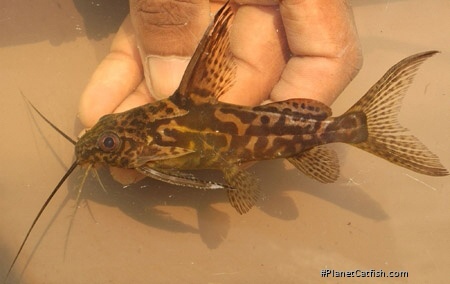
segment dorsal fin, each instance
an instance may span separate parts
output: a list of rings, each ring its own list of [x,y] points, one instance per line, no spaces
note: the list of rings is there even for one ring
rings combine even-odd
[[[196,104],[207,103],[215,103],[219,97],[228,91],[233,84],[235,76],[235,66],[232,55],[230,51],[230,31],[231,21],[234,15],[231,7],[228,2],[216,13],[214,20],[207,29],[197,48],[188,65],[178,89],[173,96],[172,100],[179,103],[188,100]]]

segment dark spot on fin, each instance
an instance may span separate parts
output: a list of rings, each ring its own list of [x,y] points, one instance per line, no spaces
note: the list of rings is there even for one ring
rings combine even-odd
[[[257,179],[251,174],[246,171],[239,169],[239,167],[235,165],[229,165],[224,167],[223,171],[225,179],[230,186],[236,190],[228,190],[228,194],[229,200],[232,206],[241,214],[243,214],[247,212],[254,206],[258,199],[260,190]]]
[[[179,97],[173,97],[172,100],[178,102],[183,102],[183,98],[196,104],[203,103],[215,103],[220,96],[227,92],[234,82],[235,76],[235,64],[229,47],[230,43],[230,31],[231,21],[234,16],[233,11],[228,1],[217,13],[212,24],[209,26],[199,44],[184,74],[178,90],[174,95]]]
[[[353,106],[345,113],[363,112],[367,117],[367,123],[368,137],[365,142],[351,144],[361,149],[376,155],[393,163],[419,173],[432,176],[444,176],[450,174],[442,165],[437,156],[427,149],[416,137],[406,134],[407,129],[401,126],[398,122],[398,113],[402,100],[420,65],[427,59],[437,53],[437,51],[429,51],[407,57],[389,69],[383,77]]]
[[[318,146],[304,152],[303,151],[300,155],[286,159],[292,164],[299,170],[306,175],[319,181],[323,183],[331,183],[336,181],[339,176],[339,164],[337,155],[335,151],[324,146]]]
[[[227,185],[214,182],[201,180],[192,175],[175,171],[156,169],[146,166],[140,167],[135,169],[145,175],[151,178],[179,186],[191,187],[201,189],[227,189],[232,192],[234,190]]]

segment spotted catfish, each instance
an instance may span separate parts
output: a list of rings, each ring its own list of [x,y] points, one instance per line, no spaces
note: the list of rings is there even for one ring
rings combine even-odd
[[[379,156],[393,163],[419,173],[434,176],[448,175],[448,171],[441,165],[437,157],[413,136],[405,134],[406,129],[397,123],[397,113],[402,99],[420,64],[437,52],[431,51],[414,55],[403,60],[394,66],[353,106],[341,116],[333,118],[329,107],[317,101],[309,99],[294,99],[252,107],[247,107],[224,103],[217,100],[232,86],[235,76],[235,65],[229,47],[229,34],[233,11],[227,3],[218,13],[202,39],[189,64],[179,87],[169,98],[132,109],[123,113],[106,115],[76,143],[77,164],[103,164],[125,168],[133,168],[150,177],[174,184],[209,189],[222,188],[227,190],[231,204],[241,214],[247,212],[257,201],[259,190],[256,178],[239,165],[252,161],[285,158],[306,175],[325,183],[333,182],[338,178],[339,170],[337,155],[323,144],[339,142],[347,143]],[[183,170],[216,169],[223,172],[226,184],[199,180]]]

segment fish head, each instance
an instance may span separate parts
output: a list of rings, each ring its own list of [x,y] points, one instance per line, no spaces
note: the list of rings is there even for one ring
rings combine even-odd
[[[130,117],[125,113],[119,114],[109,114],[104,116],[78,140],[75,146],[75,152],[77,159],[79,165],[91,164],[94,165],[101,164],[123,168],[132,168],[136,167],[137,158],[142,150],[143,142],[139,135],[142,128],[139,124],[129,125]]]

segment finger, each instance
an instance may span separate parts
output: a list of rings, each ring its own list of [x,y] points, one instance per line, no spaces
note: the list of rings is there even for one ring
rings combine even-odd
[[[141,81],[141,82],[135,90],[130,94],[118,105],[114,111],[114,113],[118,113],[149,103],[154,101],[154,100],[150,95],[149,97],[149,92],[146,86],[145,81]]]
[[[288,51],[283,29],[280,13],[278,11],[278,6],[246,5],[239,7],[232,25],[231,32],[230,47],[237,66],[235,84],[228,93],[221,97],[222,102],[223,101],[245,105],[256,105],[267,99],[272,89],[277,82],[288,58]]]
[[[133,169],[120,168],[116,167],[109,167],[109,168],[112,178],[123,185],[129,185],[137,182],[145,178],[145,175],[142,174]]]
[[[351,7],[344,0],[336,1],[321,0],[313,1],[301,1],[285,0],[280,3],[280,10],[284,25],[290,50],[293,56],[288,63],[279,82],[272,91],[271,98],[277,101],[295,97],[314,98],[330,105],[358,72],[362,64],[362,57],[357,33],[354,23]]]
[[[193,1],[164,1],[130,0],[130,15],[135,31],[138,36],[137,41],[139,45],[148,87],[153,96],[158,99],[166,97],[172,94],[178,86],[188,62],[211,19],[210,16],[209,0]]]
[[[101,116],[113,112],[120,104],[138,85],[143,79],[142,67],[140,61],[139,55],[136,49],[136,42],[132,32],[131,23],[128,17],[122,25],[116,35],[111,48],[110,52],[101,63],[94,73],[84,92],[81,96],[78,115],[83,125],[89,128],[93,126]]]
[[[261,5],[270,6],[277,5],[282,1],[280,0],[237,0],[233,1],[241,5]]]

